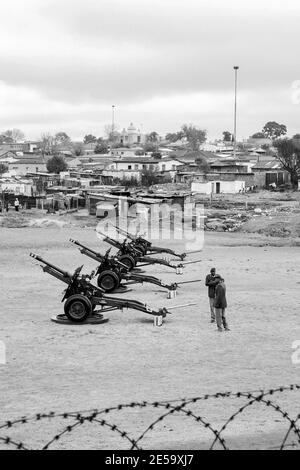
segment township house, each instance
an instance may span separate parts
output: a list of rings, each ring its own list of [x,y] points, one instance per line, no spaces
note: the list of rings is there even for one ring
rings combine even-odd
[[[250,187],[267,188],[274,182],[278,186],[289,182],[290,178],[288,173],[282,169],[280,163],[275,159],[259,162],[255,161],[250,158],[242,158],[238,159],[228,158],[225,159],[221,158],[210,162],[210,168],[209,172],[203,172],[196,163],[192,164],[184,165],[178,169],[176,181],[185,183],[190,182],[192,185],[192,191],[208,194],[215,193],[237,193],[245,190]]]
[[[130,158],[123,158],[120,160],[114,160],[113,163],[109,164],[102,174],[107,177],[123,179],[129,179],[134,178],[139,181],[141,178],[143,170],[157,171],[162,177],[168,174],[174,181],[176,174],[176,169],[182,164],[177,160],[169,157],[158,159],[147,157],[132,157]]]
[[[251,168],[255,176],[255,181],[258,186],[262,185],[264,187],[268,188],[271,184],[275,183],[277,187],[283,184],[287,184],[291,182],[290,174],[282,168],[280,162],[275,160],[271,161],[263,162],[258,162]]]
[[[0,181],[0,191],[3,192],[11,193],[17,196],[21,195],[30,197],[32,196],[34,192],[35,187],[34,189],[33,181],[28,179],[14,178],[1,178]]]
[[[28,173],[47,172],[46,164],[46,160],[42,158],[34,157],[29,158],[25,158],[19,159],[13,161],[8,164],[9,173],[15,176],[24,176]]]

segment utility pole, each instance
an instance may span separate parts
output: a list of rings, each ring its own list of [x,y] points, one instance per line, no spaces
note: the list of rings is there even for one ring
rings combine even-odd
[[[115,105],[112,105],[112,121],[111,138],[111,146],[113,146],[114,142],[115,123]]]
[[[235,77],[234,84],[234,134],[233,151],[233,155],[235,159],[236,157],[236,151],[237,131],[237,78],[238,74],[239,66],[234,66],[234,73]]]

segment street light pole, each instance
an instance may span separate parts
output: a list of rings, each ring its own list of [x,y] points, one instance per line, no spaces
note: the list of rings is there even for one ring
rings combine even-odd
[[[111,136],[111,140],[112,146],[114,142],[114,138],[115,122],[115,105],[112,105],[112,125]]]
[[[236,149],[237,131],[237,77],[239,68],[238,66],[234,66],[235,79],[235,83],[234,87],[235,87],[234,106],[234,136],[233,151],[233,155],[235,159],[236,157]]]

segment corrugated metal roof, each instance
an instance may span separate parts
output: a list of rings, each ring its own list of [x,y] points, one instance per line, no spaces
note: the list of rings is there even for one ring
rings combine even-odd
[[[156,164],[162,161],[166,161],[168,159],[155,159],[139,157],[127,157],[120,160],[113,160],[114,163],[142,163]]]
[[[276,161],[272,160],[273,161],[263,162],[259,162],[254,166],[251,168],[254,169],[273,170],[283,170],[282,166],[280,162],[275,160]]]
[[[19,164],[17,165],[24,164],[24,165],[31,164],[46,164],[46,161],[41,159],[31,158],[27,158],[25,159],[20,159],[13,162],[15,164]]]

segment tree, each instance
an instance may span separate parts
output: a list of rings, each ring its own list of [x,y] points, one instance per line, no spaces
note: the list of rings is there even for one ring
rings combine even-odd
[[[111,125],[113,124],[107,124],[109,125],[105,125],[104,128],[105,135],[107,139],[111,144],[113,146],[117,143],[119,132],[118,133],[119,127],[117,124]]]
[[[8,170],[8,168],[5,164],[1,163],[0,164],[0,174],[6,173]]]
[[[251,137],[255,139],[265,138],[265,134],[262,132],[258,132],[254,134],[251,136]]]
[[[104,154],[108,153],[108,147],[106,143],[105,143],[103,139],[98,139],[97,142],[97,144],[94,150],[95,153],[98,154]]]
[[[79,157],[80,156],[84,155],[84,145],[81,143],[76,143],[75,145],[74,143],[73,149],[74,147],[74,152],[75,156]]]
[[[206,131],[198,128],[192,124],[185,124],[182,126],[182,130],[184,134],[184,136],[187,140],[189,145],[189,148],[194,151],[195,150],[199,150],[199,146],[204,142],[206,141]]]
[[[267,122],[263,128],[262,132],[264,135],[264,137],[269,138],[273,140],[287,134],[287,128],[286,126],[282,124],[278,124],[278,123],[274,121],[269,121],[271,122]]]
[[[13,142],[13,141],[12,137],[9,137],[4,133],[0,135],[0,144],[12,144]]]
[[[135,152],[135,156],[144,156],[144,151],[142,150],[138,150]]]
[[[167,140],[171,143],[177,142],[178,140],[182,140],[184,137],[184,132],[182,131],[177,131],[179,132],[172,133],[168,133],[166,136],[166,140]]]
[[[152,152],[151,157],[152,155],[152,158],[156,159],[160,159],[162,158],[162,154],[158,151],[154,151],[156,152]]]
[[[223,134],[223,141],[227,142],[231,142],[232,138],[232,134],[228,131],[224,131]]]
[[[43,155],[50,155],[54,152],[55,148],[55,140],[53,136],[49,133],[45,133],[41,135],[40,142],[40,149]]]
[[[156,151],[157,146],[155,144],[151,143],[145,143],[143,146],[144,153],[146,153],[151,152],[151,153]]]
[[[57,145],[61,145],[70,144],[71,142],[71,138],[64,132],[57,132],[54,138]]]
[[[83,142],[85,144],[95,143],[97,142],[97,138],[93,135],[91,134],[89,134],[84,137]]]
[[[291,181],[294,189],[298,189],[298,182],[300,175],[300,147],[296,139],[291,139],[286,138],[282,139],[279,139],[273,143],[277,150],[277,158],[281,164],[282,168],[289,172],[291,176]]]
[[[25,135],[21,130],[17,129],[13,128],[15,129],[5,131],[5,132],[0,135],[0,144],[10,144],[17,143],[24,140],[25,136]]]
[[[56,155],[47,161],[47,168],[48,172],[58,174],[67,170],[68,166],[63,157]]]
[[[24,140],[25,136],[25,134],[20,130],[15,128],[11,130],[7,130],[4,134],[7,138],[9,140],[13,143],[16,143]]]
[[[142,184],[143,186],[147,186],[148,187],[161,182],[161,180],[158,175],[159,175],[157,171],[154,169],[148,168],[150,169],[144,169],[141,176]]]
[[[159,140],[159,134],[155,131],[154,131],[149,134],[147,134],[146,139],[147,142],[152,143],[157,143]]]
[[[202,156],[200,156],[196,158],[195,162],[197,165],[200,171],[201,171],[206,174],[207,173],[210,171],[210,166],[206,158]]]

